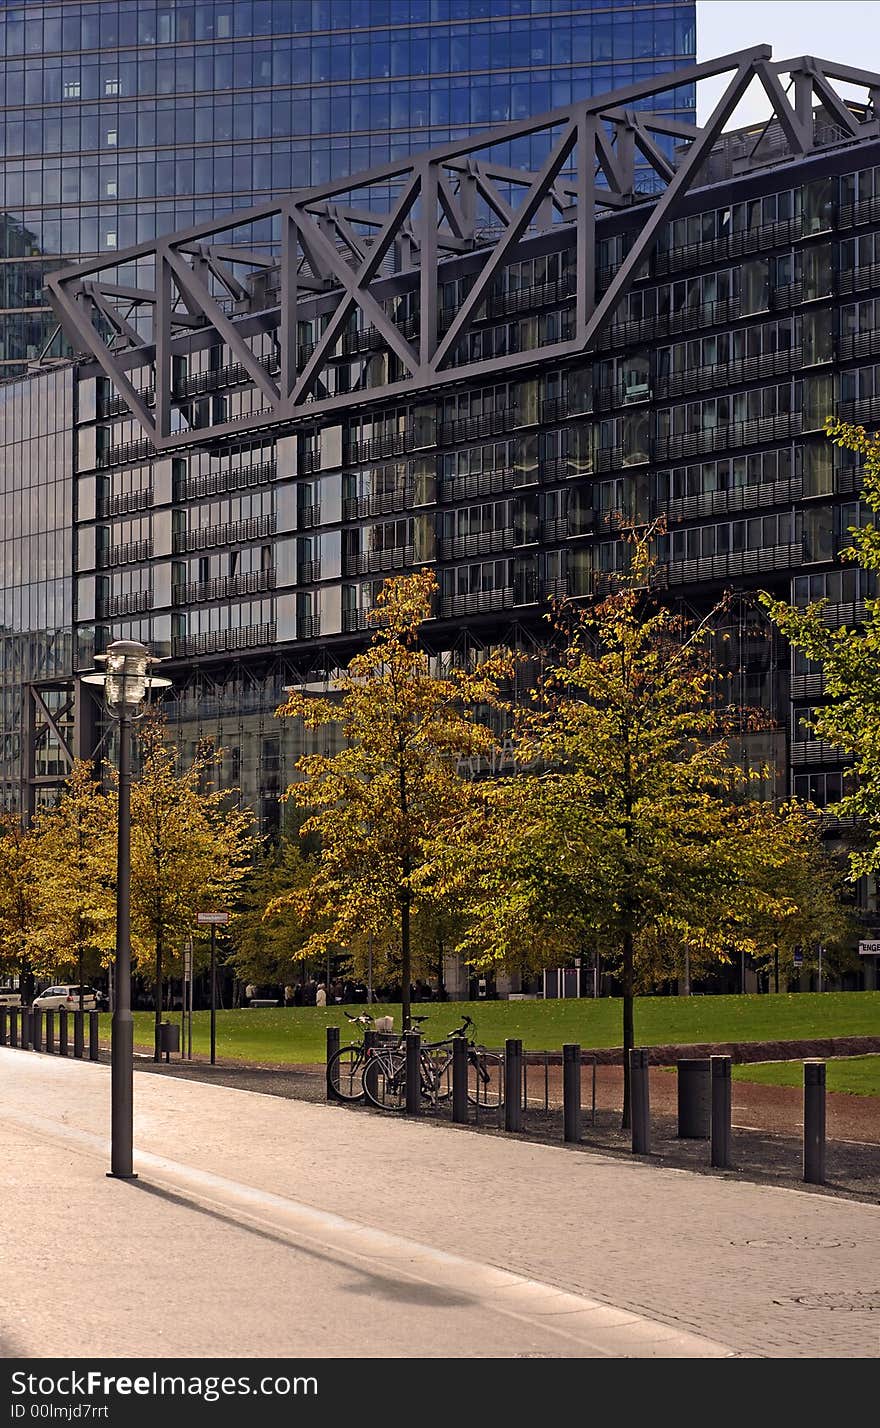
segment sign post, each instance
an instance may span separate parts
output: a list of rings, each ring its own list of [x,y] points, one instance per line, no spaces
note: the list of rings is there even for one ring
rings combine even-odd
[[[211,952],[210,975],[210,1064],[214,1065],[216,1060],[216,925],[227,925],[230,919],[229,911],[197,912],[197,924],[210,926],[210,944]]]

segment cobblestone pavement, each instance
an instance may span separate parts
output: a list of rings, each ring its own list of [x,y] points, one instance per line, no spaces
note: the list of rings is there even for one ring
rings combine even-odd
[[[186,1174],[221,1175],[229,1182],[429,1246],[642,1316],[743,1353],[776,1356],[877,1356],[880,1348],[880,1206],[657,1166],[646,1161],[386,1117],[167,1077],[136,1077],[138,1148],[180,1162]],[[106,1068],[0,1051],[0,1121],[30,1116],[57,1126],[59,1134],[106,1133],[109,1080]],[[167,1252],[172,1265],[180,1247],[171,1242]]]

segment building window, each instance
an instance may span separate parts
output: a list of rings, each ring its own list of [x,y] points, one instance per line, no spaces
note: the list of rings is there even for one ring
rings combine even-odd
[[[80,81],[78,80],[65,81],[63,88],[63,95],[65,99],[80,98],[81,90]]]

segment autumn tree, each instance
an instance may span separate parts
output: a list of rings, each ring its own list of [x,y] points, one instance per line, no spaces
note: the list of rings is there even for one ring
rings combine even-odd
[[[35,937],[40,907],[42,877],[36,836],[32,830],[25,830],[17,814],[0,815],[0,971],[4,977],[17,976],[23,986],[25,1000],[29,999],[33,989],[33,975],[42,969],[41,944]]]
[[[435,673],[419,639],[421,628],[430,617],[437,586],[432,571],[386,581],[369,616],[374,631],[368,647],[353,658],[328,698],[295,691],[277,713],[284,719],[298,718],[311,730],[338,726],[344,742],[338,753],[304,755],[297,763],[298,778],[284,795],[307,813],[302,833],[316,836],[319,846],[314,875],[304,887],[293,888],[271,904],[272,915],[288,906],[312,929],[304,944],[306,955],[325,953],[330,946],[363,947],[371,936],[377,949],[392,946],[399,950],[404,1026],[409,1026],[413,951],[412,922],[436,896],[429,872],[438,838],[451,837],[478,792],[458,771],[459,759],[490,752],[495,742],[491,729],[476,716],[479,708],[494,704],[504,662],[490,659],[475,671],[454,669],[443,675]]]
[[[864,836],[849,850],[850,878],[880,873],[880,602],[876,595],[866,600],[866,622],[859,628],[829,626],[822,618],[823,599],[801,610],[765,595],[762,599],[772,618],[792,644],[820,667],[828,702],[813,709],[810,723],[814,734],[852,757],[854,776],[842,798],[827,811],[858,821]],[[827,434],[836,445],[860,455],[864,463],[862,499],[876,516],[880,510],[880,437],[866,433],[865,428],[830,419],[826,424]],[[850,531],[850,544],[840,554],[843,561],[855,563],[875,579],[880,571],[880,529],[875,521]]]
[[[230,907],[254,851],[252,812],[235,806],[235,791],[218,787],[218,769],[223,754],[208,741],[199,744],[190,762],[184,762],[178,749],[168,742],[166,725],[159,715],[149,714],[138,729],[140,771],[131,787],[131,882],[132,946],[140,972],[155,983],[155,1059],[159,1060],[159,1025],[162,1017],[163,979],[168,965],[176,966],[179,943],[192,931],[199,908],[216,910]]]
[[[234,951],[229,960],[239,978],[260,983],[287,983],[294,974],[296,965],[305,961],[303,950],[309,934],[309,929],[293,906],[286,901],[267,916],[267,908],[285,893],[306,888],[312,876],[314,865],[300,845],[295,833],[293,838],[286,837],[266,851],[242,883],[237,901],[239,909],[230,927]]]
[[[613,593],[587,606],[556,608],[556,643],[530,700],[513,713],[519,773],[487,786],[484,806],[472,820],[461,877],[472,890],[464,947],[474,962],[490,963],[553,958],[597,945],[619,965],[623,992],[624,1126],[630,1119],[629,1053],[634,1044],[635,952],[661,937],[715,959],[727,959],[761,906],[767,839],[783,834],[770,806],[758,812],[752,778],[731,760],[728,739],[741,720],[719,703],[710,643],[716,611],[697,623],[661,604],[653,595],[648,535],[632,540],[632,570]]]
[[[53,969],[65,965],[75,969],[78,982],[82,989],[85,961],[94,969],[111,959],[115,936],[115,911],[116,801],[107,795],[89,762],[76,762],[63,786],[57,805],[40,811],[35,825],[41,875],[34,942],[40,944]]]

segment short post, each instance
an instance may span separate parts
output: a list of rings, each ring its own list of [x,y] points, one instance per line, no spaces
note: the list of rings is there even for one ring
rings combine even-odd
[[[33,1010],[31,1014],[32,1020],[32,1049],[36,1052],[42,1052],[43,1046],[43,1010],[38,1008]]]
[[[632,1149],[633,1154],[650,1154],[650,1116],[648,1052],[646,1048],[630,1048],[631,1085]]]
[[[803,1180],[808,1183],[825,1184],[826,1108],[826,1062],[819,1060],[804,1060],[804,1123]]]
[[[711,1072],[709,1058],[684,1058],[677,1061],[677,1092],[678,1138],[708,1139],[710,1132]]]
[[[339,1027],[329,1025],[326,1029],[326,1092],[328,1101],[334,1099],[338,1092],[338,1065],[333,1067],[331,1072],[331,1061],[339,1050],[340,1038]]]
[[[468,1123],[467,1087],[468,1071],[468,1047],[464,1037],[456,1037],[453,1042],[452,1055],[452,1118],[455,1123]]]
[[[563,1044],[563,1090],[564,1142],[579,1142],[581,1132],[581,1050],[579,1044]]]
[[[8,1014],[6,1008],[0,1008],[0,1046],[6,1046],[8,1037]]]
[[[731,1153],[731,1093],[732,1089],[730,1056],[715,1055],[710,1057],[711,1069],[711,1165],[716,1168],[729,1168]]]
[[[507,1038],[505,1044],[505,1131],[518,1132],[522,1130],[522,1070],[523,1060],[521,1039]]]
[[[31,1041],[31,1022],[32,1014],[30,1008],[23,1008],[21,1013],[20,1032],[20,1041],[21,1049],[26,1050],[30,1049]]]
[[[64,1057],[67,1057],[69,1053],[69,1040],[68,1013],[66,1009],[62,1008],[59,1012],[59,1054]]]
[[[9,1019],[10,1024],[9,1033],[9,1043],[12,1048],[17,1048],[18,1042],[19,1008],[10,1008]]]
[[[89,1012],[89,1059],[93,1061],[99,1061],[99,1015],[96,1009]]]
[[[83,1010],[79,1009],[74,1012],[74,1056],[79,1059],[83,1058],[84,1046],[84,1015]]]
[[[45,1018],[45,1046],[47,1054],[53,1054],[55,1049],[55,1038],[54,1034],[55,1020],[55,1015],[53,1010],[47,1010]]]
[[[406,1081],[405,1085],[406,1101],[406,1111],[407,1115],[418,1116],[421,1112],[421,1077],[420,1066],[421,1034],[416,1031],[408,1031],[405,1038],[406,1054]]]
[[[364,1044],[365,1052],[369,1055],[370,1051],[376,1046],[378,1033],[372,1028],[364,1032]]]

